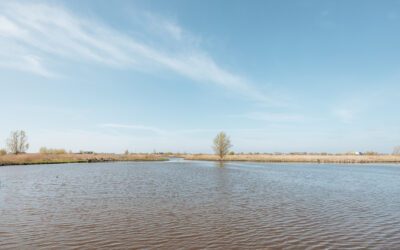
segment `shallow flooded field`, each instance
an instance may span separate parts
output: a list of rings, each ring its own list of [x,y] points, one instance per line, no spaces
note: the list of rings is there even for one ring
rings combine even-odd
[[[284,248],[292,249],[359,248],[400,248],[400,165],[277,164],[227,163],[222,167],[215,163],[208,162],[172,161],[167,162],[78,164],[0,167],[0,248],[32,249],[37,248],[59,249],[98,248],[111,249],[141,248],[152,249],[201,248],[237,249]]]

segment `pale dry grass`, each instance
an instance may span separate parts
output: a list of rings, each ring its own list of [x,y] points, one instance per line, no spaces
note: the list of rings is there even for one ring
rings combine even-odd
[[[111,154],[43,154],[38,153],[34,154],[27,154],[11,155],[11,154],[0,156],[0,166],[13,165],[20,165],[43,164],[72,163],[83,163],[98,162],[121,161],[160,161],[165,159],[160,156],[156,155],[148,154],[131,154],[127,155]]]
[[[400,155],[271,155],[261,154],[259,155],[227,155],[224,160],[229,161],[242,161],[265,162],[298,162],[321,163],[400,163]],[[183,155],[182,158],[189,160],[204,160],[217,161],[218,157],[215,155],[200,154],[198,155],[195,154],[191,155]]]

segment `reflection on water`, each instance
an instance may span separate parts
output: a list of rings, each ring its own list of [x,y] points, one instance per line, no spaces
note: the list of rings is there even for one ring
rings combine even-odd
[[[221,248],[289,248],[300,249],[312,246],[316,248],[398,248],[400,244],[400,168],[396,166],[383,166],[339,165],[227,163],[221,168],[219,163],[203,162],[189,162],[178,160],[170,162],[85,164],[10,167],[0,167],[0,248],[115,248],[119,249],[130,248]]]
[[[224,161],[220,161],[215,163],[218,167],[224,167],[226,163]]]

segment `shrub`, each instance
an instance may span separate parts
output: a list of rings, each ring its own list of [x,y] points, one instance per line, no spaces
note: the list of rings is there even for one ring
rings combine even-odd
[[[43,148],[40,148],[39,152],[42,154],[65,154],[67,153],[65,149],[49,149],[45,147],[41,147]]]
[[[7,151],[3,149],[0,149],[0,156],[6,155],[7,153]]]
[[[91,151],[86,151],[80,150],[78,154],[95,154],[95,152]]]

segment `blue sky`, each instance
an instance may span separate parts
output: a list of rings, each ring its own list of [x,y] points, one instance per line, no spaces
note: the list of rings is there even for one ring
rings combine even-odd
[[[222,130],[230,134],[234,151],[285,152],[300,151],[329,152],[365,151],[369,150],[390,153],[393,147],[400,144],[400,119],[398,112],[400,105],[400,1],[324,1],[320,0],[286,1],[229,1],[215,0],[167,1],[140,1],[1,1],[0,9],[0,105],[2,112],[0,123],[0,147],[5,146],[5,141],[11,130],[22,129],[28,133],[32,153],[43,146],[73,150],[93,150],[101,152],[121,152],[127,149],[133,152],[170,151],[179,152],[211,152],[211,142],[216,133]]]

